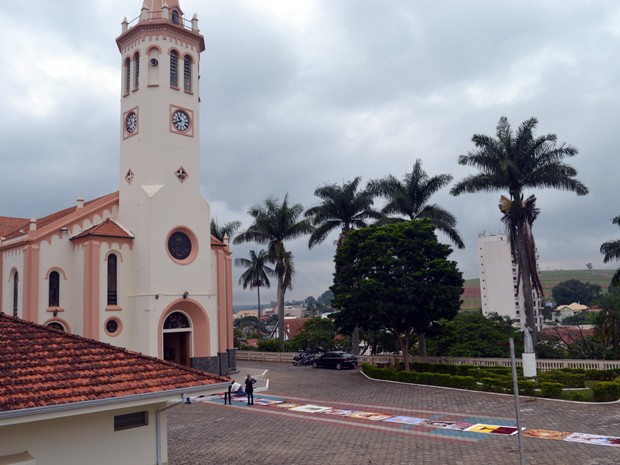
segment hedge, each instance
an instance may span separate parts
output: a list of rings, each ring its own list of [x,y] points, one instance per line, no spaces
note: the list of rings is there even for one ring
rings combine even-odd
[[[620,382],[618,381],[608,382],[610,381],[604,381],[597,384],[592,387],[593,394],[593,398],[595,402],[608,402],[613,401],[620,400]]]
[[[362,363],[361,366],[364,373],[373,378],[380,379],[384,379],[409,383],[448,387],[472,390],[476,390],[477,385],[475,377],[453,375],[441,373],[402,371],[398,371],[389,368],[385,369],[381,368],[377,368],[367,363]]]
[[[563,369],[559,370],[552,370],[538,374],[538,381],[541,383],[546,382],[557,383],[561,384],[565,388],[585,388],[585,384],[586,376],[585,372],[576,372]]]
[[[561,383],[547,382],[540,383],[541,392],[541,396],[547,398],[560,399],[562,392],[562,387]]]

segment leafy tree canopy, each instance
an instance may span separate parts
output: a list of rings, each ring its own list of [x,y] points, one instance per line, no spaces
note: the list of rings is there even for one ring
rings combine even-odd
[[[585,283],[575,279],[571,279],[566,281],[561,282],[552,289],[552,295],[558,306],[559,305],[568,305],[574,302],[583,304],[584,305],[589,305],[595,300],[599,298],[601,294],[601,286],[595,284]]]
[[[463,285],[463,279],[455,261],[446,260],[451,251],[450,246],[438,242],[433,226],[429,220],[413,220],[408,222],[396,223],[383,226],[373,226],[350,233],[336,255],[336,271],[332,290],[334,294],[333,306],[340,310],[335,317],[336,325],[346,331],[357,325],[367,330],[378,330],[384,327],[397,337],[407,365],[410,344],[414,333],[424,334],[432,324],[442,318],[450,319],[458,312]]]
[[[453,357],[510,357],[509,348],[509,337],[514,339],[517,353],[521,353],[523,346],[523,336],[517,329],[513,327],[509,318],[494,314],[488,317],[476,312],[460,312],[453,320],[442,320],[439,324],[440,328],[437,336],[429,340],[428,350],[431,355]]]
[[[303,326],[298,334],[289,341],[291,346],[292,344],[299,349],[311,349],[309,348],[328,350],[335,345],[336,330],[333,321],[327,318],[314,317],[305,321]]]

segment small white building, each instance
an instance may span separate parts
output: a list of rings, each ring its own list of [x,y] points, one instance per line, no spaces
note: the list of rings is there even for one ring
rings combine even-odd
[[[183,401],[188,398],[221,392],[230,384],[228,379],[64,332],[0,313],[0,465],[98,465],[117,464],[150,465],[167,463],[167,432],[166,409],[175,400],[184,409]]]
[[[496,313],[502,316],[506,316],[515,321],[519,328],[523,329],[526,323],[522,287],[517,284],[518,274],[517,264],[513,261],[508,238],[504,235],[492,235],[480,234],[477,242],[480,277],[480,284],[482,311],[483,315],[487,316],[492,313]],[[541,304],[542,300],[534,297],[536,325],[538,330],[542,330],[543,318]]]

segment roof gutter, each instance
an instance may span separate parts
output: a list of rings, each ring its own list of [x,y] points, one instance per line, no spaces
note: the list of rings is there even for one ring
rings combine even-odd
[[[160,391],[120,397],[115,397],[63,404],[0,412],[0,420],[38,415],[69,412],[75,410],[88,408],[103,407],[116,404],[135,402],[139,403],[160,398],[181,395],[181,401],[185,401],[190,393],[209,391],[216,391],[227,388],[229,382],[224,382],[207,385],[195,386],[164,391]]]

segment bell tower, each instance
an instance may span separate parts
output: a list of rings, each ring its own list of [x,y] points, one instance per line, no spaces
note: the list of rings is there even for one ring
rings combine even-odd
[[[182,352],[181,363],[190,358],[212,356],[227,347],[227,331],[217,329],[227,321],[222,312],[233,305],[222,301],[219,259],[212,249],[210,230],[210,207],[200,192],[199,114],[199,56],[205,49],[204,37],[199,32],[197,15],[187,20],[177,0],[144,0],[140,15],[132,21],[123,20],[121,34],[116,40],[121,56],[121,82],[119,200],[118,221],[135,235],[132,254],[125,265],[126,275],[122,278],[132,286],[132,304],[136,326],[140,332],[140,351],[178,362],[178,354]],[[188,321],[187,336],[170,333],[170,326],[184,318]],[[168,316],[183,314],[172,321]]]

